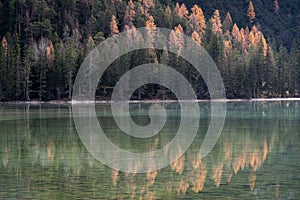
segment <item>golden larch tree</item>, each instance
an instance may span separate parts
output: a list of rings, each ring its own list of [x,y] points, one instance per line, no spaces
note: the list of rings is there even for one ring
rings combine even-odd
[[[198,32],[201,39],[204,37],[205,32],[207,25],[206,27],[206,22],[202,9],[196,5],[194,5],[191,10],[192,12],[189,18],[190,23],[193,29],[197,31]]]
[[[129,26],[130,28],[133,24],[133,20],[134,21],[136,15],[135,6],[132,0],[130,0],[128,3],[127,7],[126,8],[124,19],[125,24]]]
[[[45,51],[46,55],[47,63],[49,68],[52,67],[54,60],[54,56],[55,52],[53,44],[51,40],[49,40],[49,42],[46,48],[46,53]]]
[[[172,48],[177,49],[177,53],[178,57],[180,55],[183,48],[184,44],[183,29],[181,25],[180,24],[174,28],[174,32],[173,29],[170,34],[170,37],[169,42],[170,48]]]
[[[225,20],[226,22],[231,23],[232,23],[232,18],[230,13],[228,11],[225,18]]]
[[[279,9],[280,9],[278,0],[274,0],[274,10],[277,15],[279,13]]]
[[[171,9],[170,6],[167,6],[165,10],[165,11],[169,17],[170,15],[171,17],[172,11]]]
[[[249,4],[249,6],[247,11],[247,15],[251,24],[253,23],[255,18],[255,14],[254,7],[252,1],[250,1]]]
[[[148,11],[149,9],[150,8],[154,6],[154,0],[143,0],[142,3],[143,10],[145,15],[148,16],[150,15]]]
[[[180,7],[179,11],[178,12],[178,16],[181,17],[188,17],[189,12],[188,11],[185,5],[186,4],[182,4]]]
[[[8,54],[8,43],[6,37],[3,37],[2,42],[2,47],[4,50],[4,55],[7,56]]]
[[[196,31],[193,31],[192,36],[191,36],[194,41],[199,44],[201,44],[201,39],[199,35]]]
[[[223,27],[224,31],[229,30],[231,28],[232,24],[232,18],[230,13],[228,11],[225,18],[225,21],[223,23]]]
[[[155,24],[153,16],[149,15],[147,20],[146,23],[147,36],[145,41],[149,46],[149,50],[147,52],[147,57],[149,58],[149,62],[158,63],[156,54],[155,49],[153,49],[154,44],[155,40],[156,28],[156,24]]]
[[[110,29],[111,33],[110,34],[111,36],[115,35],[119,33],[119,29],[118,28],[116,19],[115,15],[112,15],[112,17],[110,23]]]
[[[242,45],[242,49],[245,53],[247,49],[246,37],[245,36],[245,32],[243,28],[241,28],[240,33],[240,39],[241,37],[240,41]]]
[[[223,45],[224,46],[223,49],[223,54],[225,58],[229,57],[232,51],[232,44],[230,40],[224,40]]]
[[[238,40],[239,36],[240,32],[239,34],[239,29],[236,23],[233,25],[232,32],[232,37],[236,40]]]
[[[213,33],[214,33],[219,36],[222,35],[222,25],[220,15],[219,10],[215,10],[213,17],[210,20],[210,21],[212,25],[212,29]]]
[[[263,53],[266,58],[268,50],[268,45],[265,38],[263,34],[261,34],[261,42],[263,49]]]

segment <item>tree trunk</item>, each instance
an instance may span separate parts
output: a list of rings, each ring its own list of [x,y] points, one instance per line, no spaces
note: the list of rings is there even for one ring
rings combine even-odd
[[[68,98],[71,99],[72,93],[72,72],[70,69],[69,74],[69,94]]]
[[[25,79],[25,99],[26,101],[30,101],[29,92],[29,75],[27,75],[27,77]]]

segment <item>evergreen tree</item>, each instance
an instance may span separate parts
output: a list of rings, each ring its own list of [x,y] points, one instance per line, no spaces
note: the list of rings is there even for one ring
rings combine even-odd
[[[286,76],[287,58],[287,52],[286,48],[282,45],[279,47],[278,62],[278,70],[277,74],[278,78],[278,93],[280,96],[281,97],[285,97],[287,91],[285,85],[286,87]]]

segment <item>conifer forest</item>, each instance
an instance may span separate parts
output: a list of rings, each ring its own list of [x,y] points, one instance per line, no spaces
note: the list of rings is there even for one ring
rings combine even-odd
[[[186,34],[205,48],[215,62],[222,76],[225,85],[227,98],[235,99],[300,97],[300,5],[298,0],[231,0],[216,1],[202,0],[196,1],[148,0],[0,0],[0,101],[28,101],[69,100],[72,96],[72,89],[77,72],[81,64],[90,51],[107,38],[126,30],[136,30],[141,27],[149,27],[154,29],[158,27],[171,29],[175,32]],[[208,99],[209,95],[206,85],[199,74],[184,62],[171,53],[163,51],[155,50],[150,52],[144,51],[128,53],[117,60],[106,70],[97,87],[96,98],[108,100],[111,96],[113,88],[119,78],[131,68],[148,61],[154,63],[164,62],[173,67],[186,77],[193,86],[199,99]],[[159,85],[151,84],[142,87],[133,94],[132,99],[151,99],[174,98],[171,92]],[[180,46],[186,44],[182,38],[170,37],[168,43]]]

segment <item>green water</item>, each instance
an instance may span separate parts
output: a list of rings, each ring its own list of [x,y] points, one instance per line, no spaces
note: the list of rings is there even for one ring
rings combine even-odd
[[[97,161],[84,147],[76,131],[70,105],[53,105],[49,104],[35,105],[26,105],[4,104],[0,105],[0,199],[299,199],[300,192],[300,102],[247,102],[227,103],[227,116],[222,134],[217,144],[206,158],[200,160],[197,156],[210,121],[210,103],[200,103],[201,117],[199,131],[191,147],[176,161],[169,166],[162,169],[147,173],[126,173],[113,170]],[[176,133],[180,119],[178,104],[165,104],[168,116],[164,129],[156,136],[143,140],[130,137],[120,133],[113,119],[108,105],[96,105],[98,119],[109,139],[121,148],[136,152],[148,152],[162,147],[172,140]],[[132,116],[137,124],[144,125],[150,122],[147,115],[150,104],[132,104],[130,107]]]

